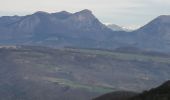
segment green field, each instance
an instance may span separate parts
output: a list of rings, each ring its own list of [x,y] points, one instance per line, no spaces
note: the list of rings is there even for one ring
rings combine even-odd
[[[87,84],[82,84],[74,82],[69,80],[56,78],[48,77],[43,77],[44,80],[57,84],[65,86],[68,86],[72,88],[78,88],[82,89],[80,88],[85,89],[89,91],[101,93],[106,93],[110,92],[115,91],[115,89],[111,87],[101,86],[95,86]]]
[[[124,53],[116,52],[112,51],[114,52],[109,51],[97,50],[81,49],[69,49],[71,48],[67,49],[66,50],[70,51],[83,53],[90,54],[100,55],[109,56],[116,59],[121,60],[136,61],[148,62],[152,62],[165,63],[170,64],[170,57],[153,56],[149,55],[135,54],[129,53]]]

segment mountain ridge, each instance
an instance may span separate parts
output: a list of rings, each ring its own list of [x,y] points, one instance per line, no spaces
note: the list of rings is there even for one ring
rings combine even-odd
[[[113,31],[106,26],[102,23],[93,15],[92,11],[86,9],[81,11],[73,13],[68,12],[64,11],[53,13],[49,13],[41,11],[36,12],[32,14],[24,16],[8,16],[0,17],[0,44],[3,45],[9,44],[28,45],[39,45],[57,47],[68,47],[66,46],[73,47],[86,48],[113,49],[111,50],[121,47],[135,47],[153,51],[165,52],[169,52],[170,48],[170,38],[169,40],[170,34],[170,16],[164,15],[158,17],[151,21],[147,24],[140,28],[131,32],[119,31]]]

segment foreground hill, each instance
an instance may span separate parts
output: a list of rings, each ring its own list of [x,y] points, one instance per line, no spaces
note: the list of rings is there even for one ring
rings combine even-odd
[[[113,51],[100,50],[90,49],[72,49],[74,48],[55,49],[42,47],[24,46],[2,46],[0,49],[0,95],[1,99],[8,100],[72,100],[89,100],[100,95],[114,91],[119,91],[123,90],[128,91],[135,91],[139,92],[156,86],[166,80],[170,78],[170,66],[169,68],[170,60],[170,56],[162,54],[156,55],[149,55],[145,53],[119,52],[119,50]]]
[[[134,92],[122,91],[118,91],[120,92],[116,92],[108,93],[104,95],[98,97],[92,100],[127,100],[132,97],[137,95],[138,94]]]
[[[145,92],[134,97],[128,100],[170,100],[170,81],[168,81],[166,82],[162,85],[157,88],[152,89],[149,91],[145,91]]]
[[[166,82],[160,86],[156,88],[154,88],[148,91],[146,91],[140,94],[136,94],[131,92],[115,92],[107,94],[104,95],[96,98],[93,100],[169,100],[170,98],[170,81],[168,81]]]

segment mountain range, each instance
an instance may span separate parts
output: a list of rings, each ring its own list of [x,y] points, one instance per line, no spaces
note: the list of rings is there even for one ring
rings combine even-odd
[[[147,24],[137,30],[131,32],[119,31],[114,31],[109,28],[105,25],[100,22],[93,14],[90,10],[85,9],[79,12],[74,13],[70,13],[65,11],[54,13],[49,13],[40,11],[30,15],[22,16],[6,16],[0,17],[0,45],[39,45],[57,47],[71,47],[88,48],[111,49],[122,47],[135,47],[146,50],[151,51],[169,52],[170,48],[169,43],[170,45],[170,16],[166,15],[159,16]]]
[[[9,43],[9,44],[13,43],[20,44],[46,44],[58,46],[64,46],[79,45],[83,44],[80,42],[84,42],[88,40],[89,42],[91,41],[93,42],[106,40],[108,35],[109,35],[113,32],[111,30],[101,23],[99,21],[92,13],[92,12],[88,10],[84,10],[73,14],[65,11],[60,12],[56,13],[48,13],[40,11],[35,13],[31,15],[23,16],[14,16],[8,17],[10,16],[5,16],[0,18],[0,32],[1,36],[0,40],[2,44],[5,43]],[[88,42],[87,45],[89,44]]]

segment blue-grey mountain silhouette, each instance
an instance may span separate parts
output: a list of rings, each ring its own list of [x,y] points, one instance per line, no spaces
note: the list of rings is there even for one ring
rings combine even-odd
[[[92,48],[96,48],[113,49],[121,47],[135,47],[152,51],[163,51],[168,52],[170,49],[169,43],[170,45],[170,16],[166,15],[160,16],[141,28],[132,32],[113,31],[103,24],[94,16],[90,10],[85,9],[79,12],[74,13],[70,13],[65,11],[54,13],[50,13],[39,11],[33,14],[24,16],[6,16],[0,17],[0,42],[2,45],[7,44],[14,44],[23,45],[27,44],[32,45],[40,45],[58,47],[71,47]]]

